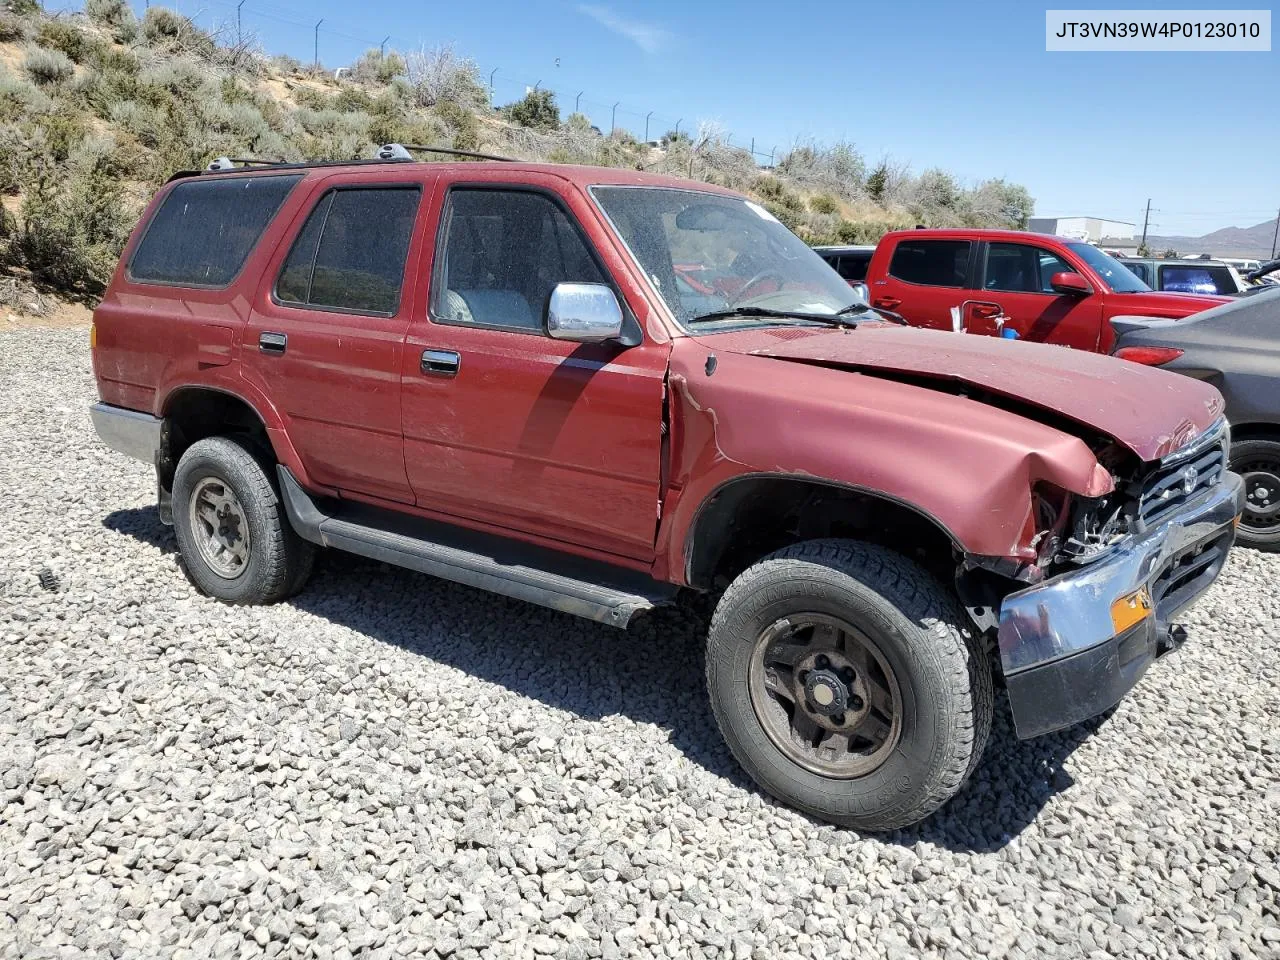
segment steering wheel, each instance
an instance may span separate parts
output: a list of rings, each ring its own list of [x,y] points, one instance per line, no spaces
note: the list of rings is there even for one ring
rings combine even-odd
[[[755,285],[766,279],[775,279],[780,289],[788,280],[776,268],[767,268],[758,272],[745,282],[739,290],[738,295],[728,301],[728,306],[736,306],[746,299],[746,293]]]

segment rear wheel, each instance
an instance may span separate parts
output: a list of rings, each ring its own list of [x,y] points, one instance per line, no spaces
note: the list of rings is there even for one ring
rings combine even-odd
[[[1246,500],[1244,512],[1237,533],[1238,542],[1242,545],[1269,551],[1280,551],[1280,442],[1269,440],[1247,440],[1233,442],[1230,454],[1230,469],[1240,475],[1244,482]]]
[[[751,567],[732,583],[717,608],[708,638],[707,679],[715,717],[733,753],[760,786],[786,803],[831,822],[869,830],[887,830],[919,822],[953,796],[976,766],[990,729],[993,696],[991,672],[984,648],[971,634],[956,600],[932,576],[901,556],[881,547],[844,540],[818,540],[787,547]]]
[[[292,529],[266,469],[247,447],[227,437],[213,437],[196,442],[182,455],[173,481],[173,517],[180,550],[188,576],[203,593],[239,605],[269,603],[284,599],[302,587],[311,569],[315,549]]]

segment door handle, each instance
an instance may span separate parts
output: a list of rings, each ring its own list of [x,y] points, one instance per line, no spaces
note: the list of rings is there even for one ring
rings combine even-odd
[[[972,307],[973,315],[978,318],[985,319],[991,319],[1000,316],[1002,312],[1000,305],[992,303],[975,303]]]
[[[420,365],[422,373],[428,375],[449,378],[456,376],[460,367],[460,355],[454,351],[434,349],[427,349],[422,352]]]
[[[287,335],[283,333],[273,332],[262,332],[259,337],[259,344],[260,352],[271,354],[285,354],[287,345]]]
[[[873,305],[874,306],[892,310],[899,306],[902,302],[900,298],[888,296],[874,298]]]

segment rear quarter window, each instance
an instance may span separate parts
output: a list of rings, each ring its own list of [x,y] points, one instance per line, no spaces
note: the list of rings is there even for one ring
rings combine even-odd
[[[964,240],[927,240],[905,240],[899,243],[893,253],[889,268],[889,275],[912,284],[955,287],[965,287],[972,241]]]
[[[301,175],[194,179],[179,184],[169,192],[147,226],[128,266],[128,277],[136,282],[199,287],[225,287],[238,275],[248,256],[294,186],[302,179]]]

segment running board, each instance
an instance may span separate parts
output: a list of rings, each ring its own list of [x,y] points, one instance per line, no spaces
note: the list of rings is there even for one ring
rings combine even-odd
[[[345,501],[327,501],[323,508],[301,487],[286,466],[278,466],[280,487],[288,517],[297,534],[312,542],[623,628],[638,613],[672,601],[676,588],[630,570],[593,562],[499,537]]]

